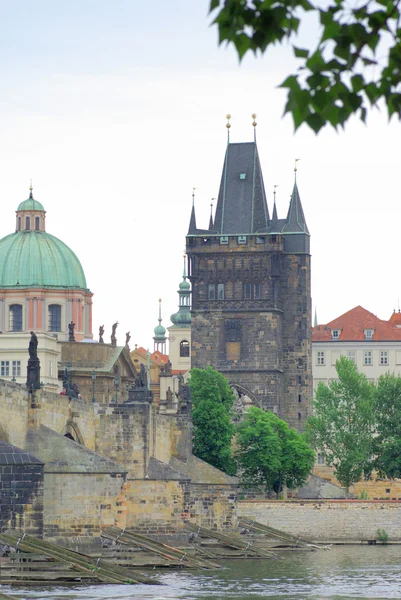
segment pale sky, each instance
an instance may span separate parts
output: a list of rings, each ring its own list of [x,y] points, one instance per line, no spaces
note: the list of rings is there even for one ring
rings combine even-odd
[[[248,56],[240,66],[234,50],[217,46],[217,32],[207,14],[209,0],[152,0],[0,0],[0,192],[2,211],[0,238],[14,231],[16,206],[29,195],[29,184],[32,177],[35,197],[47,210],[47,231],[63,240],[75,252],[83,265],[89,289],[94,293],[94,337],[103,323],[109,339],[112,323],[118,319],[117,342],[123,345],[126,331],[131,330],[131,343],[153,348],[153,329],[157,324],[159,296],[163,299],[163,325],[170,325],[169,315],[177,310],[183,253],[190,215],[192,187],[196,187],[197,226],[207,228],[211,197],[217,197],[226,143],[225,114],[232,114],[231,141],[252,141],[252,112],[257,114],[257,138],[270,212],[272,208],[273,188],[276,184],[279,217],[285,217],[294,180],[294,160],[298,157],[298,185],[311,238],[312,258],[312,305],[317,307],[319,322],[324,324],[358,304],[387,320],[401,297],[398,271],[400,178],[401,164],[401,125],[394,119],[389,125],[384,111],[369,114],[367,127],[355,119],[342,132],[326,129],[317,136],[303,127],[294,135],[291,117],[282,118],[286,93],[276,87],[297,67],[289,48],[275,49],[259,59]],[[312,29],[305,29],[303,37],[316,36]]]

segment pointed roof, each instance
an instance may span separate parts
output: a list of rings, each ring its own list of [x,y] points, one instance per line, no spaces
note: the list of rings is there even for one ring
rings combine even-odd
[[[213,217],[211,213],[209,223],[209,228],[208,226],[209,231],[213,231],[214,229]]]
[[[191,234],[196,234],[197,230],[196,224],[195,207],[193,203],[192,207],[190,221],[188,232],[189,236]]]
[[[249,142],[245,143],[232,143],[227,146],[214,222],[214,230],[221,234],[249,234],[254,233],[268,226],[269,216],[262,174],[256,142]]]
[[[331,340],[331,330],[340,330],[339,341],[362,341],[366,339],[365,334],[365,330],[369,329],[374,330],[372,341],[378,341],[401,340],[401,329],[392,322],[379,319],[377,316],[360,306],[357,306],[335,319],[325,325],[320,324],[314,327],[312,338],[313,342],[327,341]]]
[[[295,180],[289,208],[285,224],[282,231],[284,233],[302,233],[310,235],[306,222],[304,214],[298,189],[296,180]]]

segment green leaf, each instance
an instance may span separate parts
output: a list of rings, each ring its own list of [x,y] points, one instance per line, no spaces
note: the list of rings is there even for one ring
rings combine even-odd
[[[365,83],[364,77],[362,75],[359,74],[355,75],[351,78],[352,89],[353,87],[354,92],[358,92],[364,87]]]
[[[298,47],[293,46],[294,54],[296,57],[301,58],[307,58],[309,54],[309,51],[306,49],[296,48]]]

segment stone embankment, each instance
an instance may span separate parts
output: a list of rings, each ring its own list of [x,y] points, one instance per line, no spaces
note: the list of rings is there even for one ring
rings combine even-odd
[[[401,501],[383,500],[291,500],[287,501],[253,500],[238,501],[238,517],[245,516],[280,530],[319,542],[337,542],[348,543],[374,540],[378,539],[377,529],[385,530],[389,537],[389,541],[401,541]]]

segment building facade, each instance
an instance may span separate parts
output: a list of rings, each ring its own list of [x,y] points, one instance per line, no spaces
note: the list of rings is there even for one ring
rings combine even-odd
[[[256,142],[246,143],[229,143],[227,147],[215,216],[211,221],[208,229],[199,229],[196,223],[195,206],[193,206],[186,242],[188,261],[188,275],[192,288],[191,331],[191,363],[193,367],[204,368],[209,365],[226,375],[230,383],[240,396],[247,396],[256,405],[271,410],[301,431],[309,413],[312,394],[311,342],[310,237],[295,180],[287,217],[278,219],[275,203],[270,219]]]
[[[337,379],[336,362],[341,356],[345,356],[355,361],[360,372],[364,373],[370,381],[375,382],[388,371],[401,376],[401,312],[394,312],[388,321],[382,320],[361,306],[357,306],[349,311],[326,324],[316,324],[312,333],[313,381],[315,390],[320,382],[327,384],[331,380]]]

